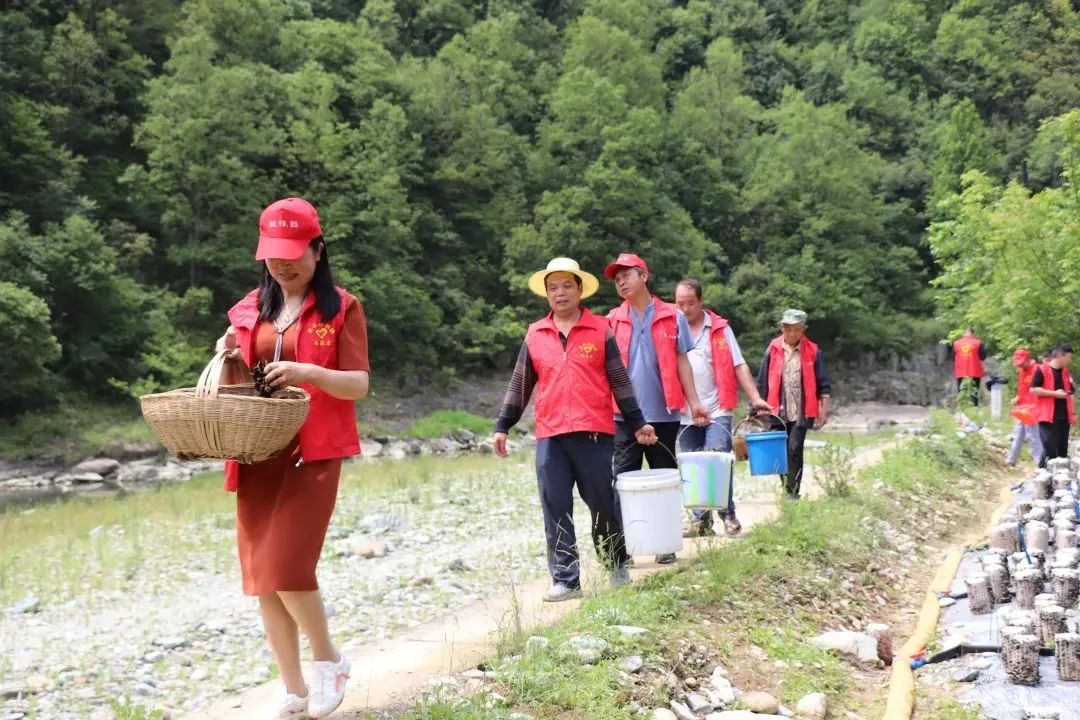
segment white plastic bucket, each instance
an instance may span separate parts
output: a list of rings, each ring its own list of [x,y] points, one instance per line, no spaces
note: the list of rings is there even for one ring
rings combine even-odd
[[[734,467],[735,457],[732,452],[710,451],[682,452],[678,455],[682,484],[681,493],[683,506],[690,508],[727,508]]]
[[[657,555],[681,551],[683,545],[682,530],[681,476],[678,469],[651,469],[620,473],[617,477],[616,488],[619,494],[627,553],[632,556]]]

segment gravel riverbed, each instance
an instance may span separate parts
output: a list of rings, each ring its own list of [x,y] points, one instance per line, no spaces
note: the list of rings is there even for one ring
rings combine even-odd
[[[269,679],[273,670],[254,599],[241,595],[232,513],[218,512],[195,518],[177,518],[135,531],[120,524],[93,528],[95,547],[145,545],[136,562],[104,563],[122,576],[102,583],[90,574],[81,579],[85,591],[51,593],[47,586],[26,587],[26,596],[0,614],[0,720],[106,720],[114,716],[109,704],[122,696],[175,716]],[[347,646],[380,640],[544,572],[541,516],[531,462],[480,463],[466,469],[430,460],[412,467],[407,483],[399,469],[381,486],[357,479],[391,466],[358,462],[348,464],[320,566],[320,580],[335,637]],[[61,563],[63,558],[37,557],[34,562]],[[73,547],[90,539],[71,537]]]

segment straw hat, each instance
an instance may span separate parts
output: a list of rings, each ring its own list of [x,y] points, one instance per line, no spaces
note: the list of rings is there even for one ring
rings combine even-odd
[[[545,269],[534,273],[528,281],[528,287],[534,293],[543,297],[547,297],[546,282],[546,277],[553,272],[567,272],[573,274],[581,281],[582,289],[582,300],[594,294],[599,288],[599,280],[593,275],[581,270],[577,261],[569,258],[560,257],[552,259]]]

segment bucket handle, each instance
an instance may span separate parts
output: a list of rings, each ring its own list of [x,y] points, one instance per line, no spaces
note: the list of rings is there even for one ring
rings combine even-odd
[[[756,412],[747,416],[741,420],[731,429],[723,428],[729,434],[729,438],[733,447],[738,430],[741,426],[750,421],[758,421],[759,418],[770,417],[774,418],[782,424],[784,424],[783,418],[773,413],[764,413]],[[693,425],[682,425],[677,435],[675,441],[675,446],[679,448],[679,441],[683,433]],[[658,439],[656,443],[665,449],[678,465],[678,460],[676,454],[662,442]],[[727,452],[733,452],[733,449]]]

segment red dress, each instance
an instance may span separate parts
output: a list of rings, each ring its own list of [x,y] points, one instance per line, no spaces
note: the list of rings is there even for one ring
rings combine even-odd
[[[335,503],[342,460],[334,459],[305,463],[296,469],[298,438],[294,438],[287,448],[274,457],[259,463],[239,466],[239,485],[237,491],[237,542],[245,595],[262,595],[280,591],[317,591],[316,568]],[[342,333],[338,340],[339,370],[369,370],[366,325],[362,307],[354,300],[346,309]],[[260,322],[257,327],[253,362],[263,359],[272,360],[277,333],[271,323]],[[294,361],[299,324],[295,324],[284,334],[281,361]]]

